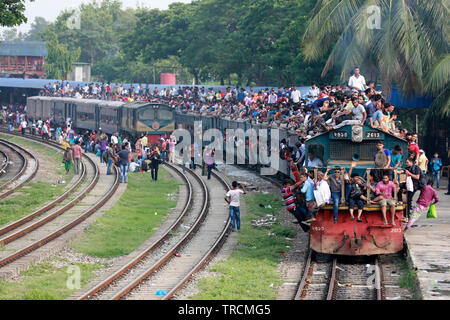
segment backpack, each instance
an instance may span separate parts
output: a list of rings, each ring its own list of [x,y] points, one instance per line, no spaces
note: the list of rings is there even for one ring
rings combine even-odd
[[[106,163],[108,160],[110,151],[109,149],[107,150],[103,153],[103,159]]]
[[[418,189],[422,189],[423,188],[427,185],[427,181],[428,179],[425,173],[419,168],[420,170],[420,175],[418,185]]]

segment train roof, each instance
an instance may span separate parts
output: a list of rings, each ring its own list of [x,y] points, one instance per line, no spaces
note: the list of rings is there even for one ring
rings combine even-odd
[[[169,108],[171,107],[166,104],[150,102],[146,102],[138,101],[132,102],[112,101],[92,99],[81,99],[61,97],[54,97],[38,96],[33,97],[29,97],[28,99],[34,100],[60,102],[67,103],[86,104],[97,105],[101,107],[105,107],[118,108],[123,107],[127,108],[136,109],[147,106],[152,105],[163,105]]]
[[[45,101],[61,102],[66,103],[87,104],[93,104],[101,106],[116,107],[116,108],[124,106],[126,104],[125,102],[115,101],[109,101],[93,99],[81,99],[61,97],[50,97],[40,96],[36,96],[34,97],[30,97],[27,99]]]

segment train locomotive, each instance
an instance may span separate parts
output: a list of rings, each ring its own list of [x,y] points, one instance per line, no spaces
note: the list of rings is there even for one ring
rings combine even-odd
[[[378,204],[365,206],[362,217],[363,222],[359,223],[355,220],[351,220],[348,205],[340,205],[338,223],[334,224],[332,205],[326,205],[320,209],[316,221],[311,224],[310,237],[310,246],[315,252],[339,255],[371,255],[395,253],[403,250],[403,232],[402,219],[406,207],[402,202],[397,203],[395,217],[395,226],[389,225],[384,225],[381,209]],[[349,125],[317,136],[307,141],[306,145],[307,161],[313,160],[317,157],[322,160],[324,167],[340,167],[349,172],[352,161],[357,161],[357,167],[353,170],[367,181],[370,175],[374,175],[374,156],[377,151],[376,142],[383,141],[385,149],[392,149],[397,145],[406,150],[407,142],[383,131],[366,126],[362,127],[359,125],[353,126]],[[366,195],[370,200],[370,189]],[[407,177],[401,176],[399,180],[403,180]]]
[[[143,134],[148,136],[149,143],[155,143],[162,137],[170,135],[175,129],[175,114],[174,109],[167,105],[158,103],[142,102],[133,102],[129,103],[116,101],[108,101],[83,99],[46,97],[29,97],[27,100],[27,111],[28,115],[36,119],[40,118],[45,119],[53,117],[57,120],[70,118],[74,127],[78,129],[92,130],[96,130],[100,129],[107,134],[120,133],[126,134],[136,139]]]

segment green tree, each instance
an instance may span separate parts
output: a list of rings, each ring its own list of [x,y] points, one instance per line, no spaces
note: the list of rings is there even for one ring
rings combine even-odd
[[[30,41],[43,41],[41,34],[47,27],[50,23],[44,18],[42,17],[35,17],[35,19],[31,25],[31,27],[29,31],[25,36],[25,40]]]
[[[25,0],[0,0],[0,26],[13,27],[27,22],[27,19],[24,14],[25,8]],[[35,1],[31,0],[29,1]]]
[[[8,28],[10,29],[5,29],[2,33],[0,40],[5,41],[21,41],[26,35],[18,31],[17,28]]]
[[[393,84],[397,84],[405,94],[417,93],[421,95],[425,87],[425,80],[440,57],[449,51],[449,26],[448,21],[449,13],[448,0],[423,1],[417,0],[406,1],[402,0],[395,1],[377,0],[319,0],[313,11],[313,16],[309,22],[303,40],[303,49],[307,61],[313,61],[327,55],[328,59],[323,70],[323,76],[336,64],[341,68],[341,78],[346,79],[353,68],[359,65],[377,69],[379,76],[385,92],[389,92]],[[448,82],[448,78],[440,77],[435,79],[440,82],[439,88]],[[331,53],[326,52],[331,49]]]
[[[67,44],[70,49],[82,48],[80,61],[90,63],[93,65],[98,61],[115,56],[119,52],[120,46],[120,37],[133,28],[135,19],[134,10],[129,9],[125,10],[121,10],[122,2],[118,0],[104,0],[100,2],[94,2],[86,4],[81,4],[78,9],[79,13],[67,10],[61,13],[57,18],[56,22],[47,27],[44,33],[55,33],[61,43]],[[68,21],[75,14],[80,14],[80,29],[68,27]]]
[[[73,71],[73,63],[79,59],[81,52],[81,48],[77,48],[76,50],[70,50],[66,44],[60,44],[55,34],[53,34],[46,44],[48,53],[48,58],[47,56],[46,63],[47,77],[50,79],[58,79],[67,80],[68,74]]]

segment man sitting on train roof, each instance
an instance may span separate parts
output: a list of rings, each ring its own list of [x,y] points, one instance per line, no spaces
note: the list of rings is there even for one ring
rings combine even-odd
[[[358,97],[352,97],[351,100],[353,107],[350,111],[346,111],[342,113],[347,114],[352,114],[352,120],[347,120],[338,125],[330,125],[327,130],[335,130],[347,125],[359,125],[363,126],[367,118],[367,114],[365,109],[364,106],[359,103],[359,101]]]

